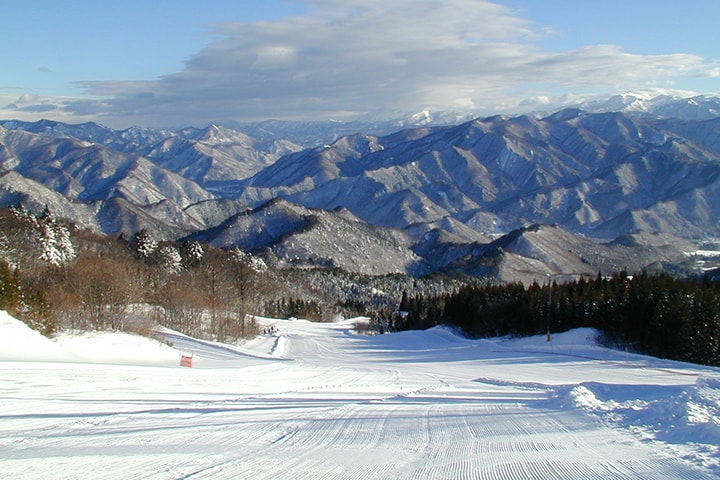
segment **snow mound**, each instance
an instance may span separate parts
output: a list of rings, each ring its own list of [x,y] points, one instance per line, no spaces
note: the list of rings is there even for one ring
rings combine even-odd
[[[86,332],[79,334],[63,333],[55,337],[56,344],[78,361],[85,363],[94,363],[128,365],[174,365],[178,363],[178,351],[168,345],[164,344],[152,339],[133,334],[121,332]]]
[[[179,358],[177,350],[155,340],[137,335],[120,332],[91,332],[79,334],[67,333],[60,333],[52,339],[44,336],[4,311],[0,311],[0,361],[63,362],[73,362],[103,364],[138,365],[177,365]]]
[[[702,456],[703,463],[710,469],[720,472],[720,388],[720,377],[699,377],[694,386],[642,385],[614,385],[590,382],[558,388],[557,400],[561,406],[581,409],[600,418],[609,425],[634,431],[646,439],[657,440],[676,446],[679,454],[687,456],[692,454],[683,453],[691,444],[708,454]]]
[[[70,355],[51,340],[10,315],[4,311],[0,311],[0,361],[71,361]]]
[[[625,426],[642,428],[665,440],[680,443],[693,439],[720,445],[720,377],[699,377],[693,387],[657,385],[648,386],[630,385],[612,385],[589,382],[566,388],[559,396],[565,399],[564,403],[602,416],[607,419]]]

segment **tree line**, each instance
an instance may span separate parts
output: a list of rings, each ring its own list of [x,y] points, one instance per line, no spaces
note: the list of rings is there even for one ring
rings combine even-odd
[[[285,319],[292,318],[300,318],[313,321],[323,321],[323,314],[322,307],[318,301],[283,297],[283,298],[267,301],[265,305],[265,315],[275,318],[281,318]]]
[[[48,209],[36,215],[19,207],[0,209],[0,307],[47,335],[61,329],[92,330],[115,329],[149,333],[158,324],[198,337],[228,341],[257,334],[253,314],[284,318],[294,317],[325,321],[341,316],[371,315],[369,329],[378,332],[427,328],[440,324],[455,325],[474,337],[553,333],[579,327],[592,327],[603,331],[608,341],[651,355],[720,366],[720,285],[705,278],[680,279],[666,274],[618,274],[563,283],[499,284],[488,279],[435,274],[421,279],[405,275],[365,276],[335,269],[294,269],[273,264],[272,254],[261,258],[236,248],[219,249],[193,241],[174,242],[154,240],[144,229],[129,237],[98,235],[58,221]]]
[[[0,307],[47,335],[61,329],[80,330],[126,330],[148,333],[158,324],[198,337],[228,341],[257,333],[251,314],[261,313],[266,294],[274,289],[275,277],[262,260],[239,249],[216,249],[194,241],[178,242],[155,241],[147,231],[142,230],[129,237],[99,235],[56,221],[48,210],[37,216],[19,206],[0,210]]]
[[[268,251],[261,257],[237,248],[216,248],[191,240],[177,242],[156,240],[147,230],[141,230],[131,235],[108,236],[92,233],[55,219],[49,208],[35,214],[20,206],[0,209],[0,307],[48,336],[58,330],[127,330],[149,334],[158,324],[200,338],[229,341],[258,333],[252,316],[284,318],[294,317],[320,321],[371,314],[381,308],[394,309],[400,290],[413,287],[417,292],[438,294],[455,290],[463,281],[442,278],[418,280],[406,275],[366,276],[347,272],[334,268],[295,268],[283,265]]]
[[[392,325],[398,330],[424,328],[440,324],[456,326],[475,338],[511,335],[524,336],[561,332],[580,327],[592,327],[604,332],[606,340],[616,345],[655,356],[716,366],[720,366],[720,285],[707,277],[679,279],[663,273],[651,274],[644,272],[631,276],[623,271],[609,277],[584,278],[560,284],[554,282],[541,285],[535,282],[526,287],[519,283],[499,285],[468,285],[451,294],[431,297],[403,295],[400,305],[401,314],[390,320]]]

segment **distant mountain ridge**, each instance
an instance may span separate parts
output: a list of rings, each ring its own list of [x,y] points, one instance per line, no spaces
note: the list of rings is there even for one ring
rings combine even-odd
[[[279,196],[306,206],[330,210],[342,206],[370,223],[398,228],[452,217],[483,234],[496,235],[533,223],[555,223],[580,234],[611,239],[638,228],[696,240],[718,234],[720,155],[717,138],[720,132],[720,119],[695,122],[644,119],[618,113],[588,114],[578,110],[564,110],[540,120],[525,116],[481,119],[456,126],[404,130],[384,137],[357,135],[345,137],[330,145],[283,156],[275,163],[237,185],[238,200],[252,206]]]
[[[712,96],[700,95],[685,98],[672,95],[658,95],[651,93],[627,93],[620,95],[616,95],[606,100],[592,101],[583,102],[574,106],[588,112],[593,113],[620,112],[655,118],[672,118],[680,120],[709,120],[720,116],[720,98]]]
[[[470,273],[528,280],[543,271],[591,274],[600,269],[684,263],[680,251],[720,237],[720,100],[714,97],[652,98],[624,95],[606,102],[565,109],[545,115],[496,116],[447,125],[432,124],[443,115],[426,112],[397,121],[362,124],[269,122],[232,128],[218,124],[173,131],[134,127],[119,131],[91,123],[71,125],[45,120],[36,122],[0,121],[0,204],[22,203],[39,210],[47,204],[58,217],[70,219],[81,227],[112,234],[130,233],[144,228],[160,239],[197,238],[219,246],[236,245],[275,256],[280,261],[345,268],[366,273],[408,272],[417,275],[437,270],[455,269]],[[551,248],[552,242],[581,245],[569,257]],[[534,249],[517,248],[517,243],[497,244],[507,235],[517,235]],[[551,226],[527,230],[529,225],[544,225]]]

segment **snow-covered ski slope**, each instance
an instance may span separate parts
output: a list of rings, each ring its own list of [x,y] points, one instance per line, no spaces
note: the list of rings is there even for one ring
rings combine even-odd
[[[468,340],[442,328],[377,336],[354,336],[351,323],[316,324],[303,321],[260,320],[279,331],[237,347],[196,340],[165,331],[174,348],[137,336],[109,333],[46,339],[5,314],[0,314],[0,477],[16,479],[526,479],[699,479],[720,477],[720,370],[654,359],[597,346],[593,330],[579,330],[557,335],[548,343],[545,338]],[[180,352],[193,355],[193,368],[179,367]]]

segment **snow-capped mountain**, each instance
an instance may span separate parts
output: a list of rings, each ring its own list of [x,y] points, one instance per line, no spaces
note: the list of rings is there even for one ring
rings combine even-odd
[[[266,145],[267,149],[255,148],[252,138],[242,133],[213,125],[203,129],[187,129],[177,132],[136,127],[117,131],[91,123],[72,125],[43,120],[38,122],[0,121],[0,159],[3,171],[11,171],[24,177],[22,182],[16,177],[7,176],[0,178],[0,196],[5,204],[21,202],[41,208],[44,202],[62,217],[70,218],[89,228],[114,233],[145,228],[161,237],[173,238],[216,225],[238,211],[238,207],[213,191],[213,181],[231,179],[229,184],[249,176],[288,152],[297,151],[300,147],[282,139]],[[49,192],[61,193],[59,197]],[[78,211],[88,212],[78,216]]]
[[[701,95],[690,97],[682,97],[668,94],[658,95],[652,93],[636,92],[617,95],[605,100],[599,100],[580,103],[576,107],[585,111],[593,113],[621,112],[655,118],[671,118],[683,120],[708,120],[720,116],[720,98],[711,96]]]
[[[114,150],[99,144],[73,138],[60,138],[18,130],[8,130],[0,127],[0,142],[4,153],[0,159],[3,170],[10,170],[64,196],[68,202],[92,204],[97,211],[98,224],[103,231],[116,233],[124,222],[118,223],[117,219],[121,217],[116,210],[119,204],[127,205],[130,210],[144,209],[154,217],[151,211],[158,212],[162,223],[174,224],[175,233],[200,228],[204,226],[184,213],[185,207],[216,198],[193,181],[158,165],[147,158]],[[21,191],[22,187],[31,188],[14,182],[4,184],[4,190],[26,195],[31,198],[39,195],[31,191]],[[115,206],[111,214],[104,214],[110,204]],[[12,182],[13,178],[6,175],[2,180]],[[61,207],[58,214],[64,213],[65,208]]]
[[[290,142],[279,139],[260,148],[256,144],[253,138],[241,132],[215,125],[211,125],[203,129],[186,129],[166,138],[142,153],[160,166],[177,173],[209,189],[230,179],[244,179],[271,164],[284,154],[300,150],[301,147]]]
[[[0,121],[0,201],[4,205],[21,202],[36,210],[48,205],[57,217],[70,219],[87,228],[114,234],[146,228],[159,238],[178,239],[193,235],[219,246],[235,245],[271,253],[283,261],[339,266],[358,271],[422,273],[450,268],[511,278],[502,271],[570,271],[616,268],[642,268],[656,262],[682,262],[672,253],[657,249],[666,244],[687,250],[695,244],[720,237],[720,117],[716,114],[720,100],[709,96],[684,99],[624,95],[601,104],[565,109],[543,116],[492,117],[441,126],[435,125],[443,115],[428,111],[386,123],[308,123],[271,121],[242,126],[242,131],[219,124],[173,132],[135,127],[120,132],[94,124],[70,125],[49,121],[34,122]],[[503,236],[520,232],[522,239],[549,237],[530,250],[517,247],[517,243],[497,244]],[[554,243],[570,244],[570,236],[585,245],[567,258],[549,247]],[[542,224],[557,227],[530,230],[526,226]]]
[[[588,114],[578,110],[564,110],[540,120],[527,116],[480,119],[457,126],[411,129],[382,137],[359,135],[345,137],[329,145],[289,155],[238,185],[239,201],[253,206],[279,196],[313,208],[332,209],[342,206],[369,223],[399,228],[451,217],[485,235],[496,235],[534,223],[555,223],[577,233],[609,239],[637,229],[697,239],[720,235],[717,219],[720,215],[720,148],[720,119],[698,122],[642,119],[619,113]]]
[[[299,151],[302,147],[280,137],[258,141],[245,133],[213,124],[203,128],[187,128],[176,132],[148,128],[134,127],[118,131],[92,123],[71,125],[45,120],[36,122],[0,121],[0,125],[9,130],[29,132],[56,139],[78,140],[119,152],[146,157],[160,166],[179,174],[200,184],[211,183],[215,180],[228,178],[241,179],[249,176],[288,153]]]

